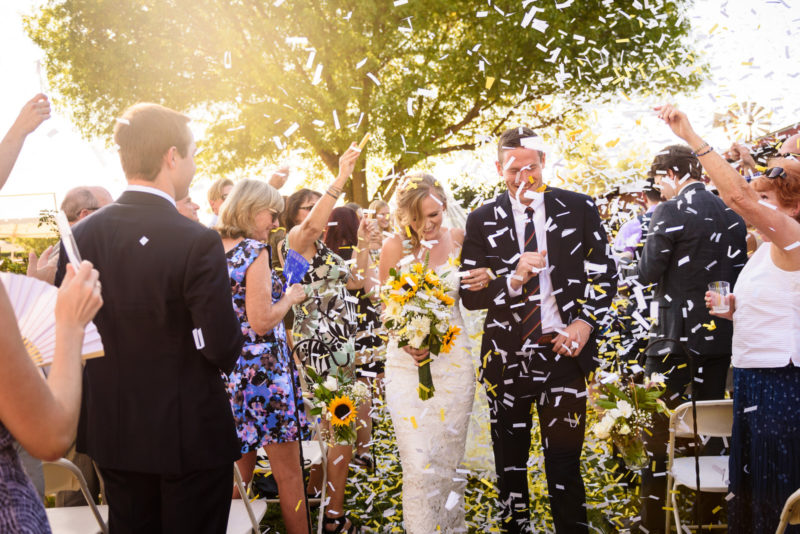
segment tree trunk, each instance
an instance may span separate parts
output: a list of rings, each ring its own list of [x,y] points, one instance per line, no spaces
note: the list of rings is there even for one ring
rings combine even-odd
[[[369,204],[366,176],[366,160],[360,158],[358,161],[352,176],[348,181],[345,187],[345,200],[348,202],[355,202],[363,208],[368,208]]]

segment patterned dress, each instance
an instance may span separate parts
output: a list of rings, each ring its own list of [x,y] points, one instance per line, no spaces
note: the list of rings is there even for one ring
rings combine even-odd
[[[347,263],[338,255],[333,252],[321,241],[316,241],[317,252],[310,262],[309,268],[302,281],[307,297],[301,304],[294,306],[295,317],[293,331],[298,346],[297,350],[304,363],[314,366],[319,372],[326,372],[333,366],[339,367],[352,374],[354,369],[354,342],[357,325],[355,305],[356,299],[348,294],[346,286],[350,273]],[[287,238],[283,245],[283,257],[287,252]],[[304,343],[305,339],[314,341]]]
[[[51,532],[42,502],[37,494],[35,489],[23,468],[14,446],[14,439],[2,423],[0,423],[0,532],[9,532],[28,534],[47,534]]]
[[[233,307],[240,321],[245,343],[233,371],[225,378],[238,435],[242,445],[242,454],[257,450],[260,446],[306,439],[307,426],[298,372],[293,363],[289,353],[284,325],[279,322],[273,330],[260,337],[250,326],[245,309],[246,271],[264,249],[270,252],[269,246],[256,240],[244,239],[226,254],[231,285]],[[272,303],[279,301],[284,291],[279,277],[273,272],[272,277]]]

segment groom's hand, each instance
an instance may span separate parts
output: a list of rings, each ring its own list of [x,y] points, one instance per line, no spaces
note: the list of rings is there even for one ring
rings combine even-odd
[[[564,356],[576,357],[580,354],[587,342],[591,333],[591,326],[587,323],[581,320],[575,320],[556,336],[552,341],[554,352]]]
[[[403,349],[405,351],[415,360],[415,364],[419,367],[420,363],[428,359],[430,351],[427,349],[416,349],[409,346],[404,346]]]
[[[510,282],[510,286],[516,292],[534,276],[538,275],[538,272],[546,267],[546,250],[536,252],[524,252],[520,257],[515,272],[511,277]]]

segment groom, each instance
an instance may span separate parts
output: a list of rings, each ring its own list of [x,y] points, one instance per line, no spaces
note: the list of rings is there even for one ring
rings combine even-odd
[[[486,389],[491,411],[491,428],[503,518],[502,527],[508,532],[522,532],[530,528],[527,476],[533,409],[538,411],[551,509],[557,533],[588,532],[584,488],[580,473],[580,458],[584,435],[586,408],[586,379],[597,366],[597,339],[616,290],[615,267],[597,209],[589,196],[542,185],[542,169],[546,161],[542,140],[528,127],[507,129],[499,139],[497,169],[509,189],[468,215],[461,261],[461,270],[490,269],[492,279],[482,290],[470,291],[463,285],[459,293],[467,310],[487,309],[481,351],[481,379]]]

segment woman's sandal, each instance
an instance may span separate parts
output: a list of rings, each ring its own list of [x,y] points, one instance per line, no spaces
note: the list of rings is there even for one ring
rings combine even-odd
[[[348,534],[354,534],[356,531],[355,525],[349,519],[346,514],[336,517],[331,517],[326,514],[323,517],[323,532],[333,534],[337,534],[345,532]],[[336,527],[332,530],[329,530],[329,526]]]
[[[368,452],[367,454],[355,455],[352,461],[355,465],[363,468],[369,471],[374,471],[375,467],[374,461],[371,455]]]

